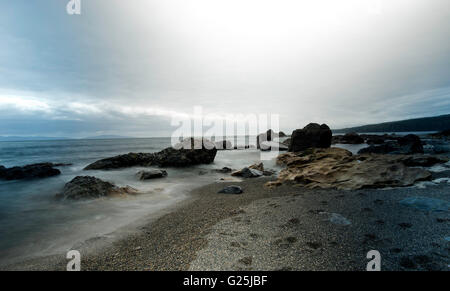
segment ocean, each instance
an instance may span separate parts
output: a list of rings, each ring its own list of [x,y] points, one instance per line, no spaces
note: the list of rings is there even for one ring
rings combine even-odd
[[[170,146],[170,138],[143,138],[139,139],[79,140],[4,142],[0,142],[0,165],[8,167],[44,162],[72,164],[68,166],[58,167],[63,174],[55,177],[34,180],[0,181],[0,266],[31,257],[56,254],[80,247],[87,241],[103,238],[113,239],[118,235],[116,231],[186,198],[188,194],[194,188],[214,182],[228,175],[215,173],[209,170],[225,167],[238,169],[260,161],[260,151],[255,149],[224,151],[219,151],[213,164],[197,166],[183,169],[167,168],[168,177],[142,182],[135,177],[136,172],[144,168],[137,167],[110,171],[83,171],[85,166],[99,159],[132,152],[156,152]],[[139,190],[142,194],[125,198],[109,198],[79,201],[55,200],[55,195],[59,193],[67,182],[80,175],[94,176],[121,186],[130,186]],[[274,160],[264,161],[266,168],[276,169]],[[200,172],[209,172],[205,176]]]

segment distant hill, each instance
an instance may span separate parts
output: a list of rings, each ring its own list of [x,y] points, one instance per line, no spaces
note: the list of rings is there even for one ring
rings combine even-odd
[[[450,114],[444,115],[433,117],[420,118],[398,121],[381,123],[341,129],[333,130],[334,133],[362,132],[403,132],[426,131],[441,131],[445,130],[450,129]]]
[[[0,136],[0,141],[41,141],[60,140],[64,140],[69,138],[63,137],[53,137],[33,136]]]

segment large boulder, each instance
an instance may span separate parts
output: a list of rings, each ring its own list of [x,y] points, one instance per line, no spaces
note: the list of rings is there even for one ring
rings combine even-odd
[[[361,149],[358,153],[359,154],[375,153],[376,154],[409,154],[424,153],[424,151],[421,140],[417,135],[409,134],[409,135],[398,137],[394,140],[389,140],[384,143],[380,145],[372,145],[366,148]]]
[[[184,140],[180,143],[172,147],[167,148],[157,153],[130,153],[100,160],[93,163],[84,168],[87,170],[105,170],[114,169],[137,166],[141,166],[148,167],[152,166],[167,167],[184,167],[202,164],[209,164],[213,162],[217,152],[217,150],[214,143],[206,140],[189,138]]]
[[[348,133],[344,135],[340,135],[334,136],[332,138],[332,143],[335,144],[360,144],[364,143],[364,138],[363,138],[359,135],[356,133]]]
[[[54,164],[50,163],[40,163],[36,164],[27,165],[22,167],[18,167],[6,168],[0,165],[0,179],[9,180],[34,179],[39,178],[43,178],[55,176],[61,174],[60,170],[54,168]]]
[[[325,124],[320,125],[316,123],[311,123],[301,129],[294,130],[291,136],[291,141],[289,147],[289,152],[296,152],[305,150],[309,148],[327,148],[331,146],[332,133],[329,127]]]
[[[89,199],[102,197],[109,196],[119,196],[129,194],[136,194],[138,191],[130,187],[118,187],[111,183],[103,181],[97,178],[89,176],[78,176],[66,184],[62,191],[58,196],[59,197],[76,200],[81,199]]]
[[[346,150],[338,148],[329,148],[325,149],[311,148],[306,151],[293,153],[287,153],[280,155],[277,159],[277,163],[286,167],[278,174],[278,180],[268,183],[267,186],[276,186],[286,183],[291,183],[308,188],[334,188],[346,190],[350,190],[366,188],[375,188],[409,186],[418,181],[428,180],[432,177],[430,172],[415,166],[431,165],[435,163],[444,163],[449,160],[445,158],[431,157],[425,160],[422,155],[382,155],[376,154],[354,155],[350,152]]]

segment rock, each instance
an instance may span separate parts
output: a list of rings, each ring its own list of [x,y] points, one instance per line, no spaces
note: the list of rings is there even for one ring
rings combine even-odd
[[[206,140],[189,138],[178,144],[173,147],[168,148],[156,153],[130,153],[100,160],[93,163],[84,168],[87,170],[105,170],[114,169],[137,166],[150,167],[150,166],[169,167],[184,167],[202,164],[208,164],[213,162],[217,152],[214,144]]]
[[[373,145],[366,148],[361,149],[358,153],[359,154],[373,153],[380,154],[407,154],[424,153],[423,147],[420,138],[416,135],[411,134],[403,137],[399,137],[395,140],[386,141],[384,144],[378,145]]]
[[[261,151],[286,151],[288,150],[288,146],[284,145],[284,144],[273,141],[265,141],[260,143],[260,147]]]
[[[418,196],[419,197],[409,197],[404,199],[400,201],[400,204],[418,209],[424,211],[448,211],[450,207],[450,203],[446,201],[438,199]]]
[[[309,148],[327,148],[331,146],[332,133],[329,127],[325,124],[320,125],[315,123],[311,123],[301,129],[294,130],[291,136],[291,140],[288,151],[293,152],[297,152],[305,150]]]
[[[257,149],[268,150],[270,150],[266,148],[261,146],[261,143],[271,141],[278,136],[277,135],[272,129],[269,129],[267,132],[260,134],[257,137]]]
[[[231,142],[227,140],[222,140],[224,141],[219,141],[214,143],[217,150],[229,150],[233,149],[233,146]]]
[[[255,164],[252,165],[247,168],[254,169],[258,170],[262,172],[264,171],[264,165],[261,161],[261,163]]]
[[[64,198],[76,200],[81,199],[92,198],[96,198],[115,195],[136,194],[138,191],[130,187],[118,187],[111,183],[103,181],[97,178],[89,176],[77,176],[72,180],[65,185],[60,196]]]
[[[246,167],[241,170],[233,172],[231,175],[234,176],[242,177],[247,178],[252,178],[259,177],[263,175],[263,172],[255,169],[253,169]]]
[[[168,175],[166,171],[164,170],[155,170],[157,169],[153,170],[140,171],[135,175],[141,180],[146,180],[150,179],[166,177]]]
[[[346,190],[350,190],[366,188],[375,188],[409,186],[418,181],[431,180],[431,173],[421,168],[411,168],[405,165],[405,161],[411,161],[411,156],[403,155],[357,155],[353,156],[349,151],[338,148],[319,149],[317,148],[302,152],[281,154],[277,159],[277,164],[287,166],[279,173],[277,181],[266,183],[269,187],[281,185],[283,183],[290,183],[309,188],[333,188]]]
[[[442,140],[427,140],[425,145],[423,146],[425,154],[426,153],[436,154],[440,154],[449,153],[450,151],[450,144],[448,141]]]
[[[425,153],[424,152],[421,139],[416,135],[412,134],[408,134],[408,135],[401,137],[398,138],[397,141],[400,146],[401,147],[400,152],[407,154],[421,153]]]
[[[356,133],[348,133],[344,135],[340,135],[334,136],[332,138],[332,144],[360,144],[364,143],[364,139]]]
[[[281,143],[287,147],[289,147],[289,146],[291,142],[291,138],[288,138]]]
[[[286,137],[286,134],[284,132],[280,131],[278,134],[279,137]]]
[[[232,186],[228,186],[219,191],[218,193],[225,194],[242,194],[243,192],[242,188],[240,186],[230,185]]]
[[[232,172],[232,169],[228,167],[224,167],[221,169],[217,169],[216,172],[221,173],[228,173]]]
[[[271,170],[264,170],[263,173],[264,176],[271,176],[275,174],[275,171]]]
[[[400,159],[406,166],[413,167],[430,167],[434,165],[439,164],[447,163],[449,160],[449,158],[443,156],[423,155],[415,154],[417,155],[408,155],[403,157],[405,158],[401,159]]]
[[[6,168],[3,166],[0,167],[0,179],[9,180],[34,179],[39,178],[43,178],[55,176],[61,174],[60,170],[53,168],[54,165],[51,163],[40,163],[36,164],[27,165],[22,167],[18,167]]]
[[[450,129],[449,129],[436,133],[429,135],[434,138],[449,138],[450,136]]]

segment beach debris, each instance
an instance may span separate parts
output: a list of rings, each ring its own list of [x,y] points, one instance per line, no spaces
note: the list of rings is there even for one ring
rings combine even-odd
[[[227,186],[225,187],[217,193],[226,194],[241,194],[243,193],[243,189],[239,186],[233,185],[229,186]]]
[[[291,139],[288,150],[291,152],[296,152],[305,150],[309,148],[327,148],[331,146],[332,133],[329,127],[325,124],[320,125],[316,123],[310,123],[302,129],[297,129],[292,132]]]
[[[450,203],[444,200],[433,198],[418,196],[416,197],[409,197],[402,200],[399,203],[405,206],[412,207],[419,210],[424,211],[448,211],[450,207]]]
[[[328,221],[334,224],[343,226],[347,226],[351,224],[351,222],[346,218],[340,214],[337,213],[321,212],[318,214],[321,215],[326,216]]]
[[[169,167],[184,167],[202,164],[209,164],[214,161],[217,151],[215,144],[205,139],[201,139],[187,138],[173,147],[170,147],[156,153],[131,153],[104,159],[97,161],[85,167],[85,170],[105,170],[114,169],[137,166],[150,167],[150,166]]]
[[[9,180],[16,180],[29,179],[44,178],[49,177],[56,176],[61,174],[60,170],[54,168],[56,164],[48,163],[36,163],[38,164],[33,164],[20,167],[15,167],[7,168],[3,166],[0,166],[0,179]]]
[[[167,176],[168,175],[166,171],[164,170],[152,169],[154,170],[143,170],[136,173],[136,176],[141,180],[145,180],[158,178],[162,178]]]
[[[416,181],[425,181],[430,180],[432,176],[430,172],[424,169],[416,167],[410,167],[410,165],[416,165],[424,162],[423,156],[409,155],[380,155],[376,154],[354,155],[348,150],[333,147],[324,149],[318,148],[313,148],[300,152],[293,153],[291,152],[279,155],[277,159],[277,164],[285,167],[278,175],[278,180],[266,183],[266,186],[271,187],[278,186],[284,183],[289,183],[308,188],[333,188],[345,190],[352,190],[366,188],[379,188],[409,186],[413,185]],[[433,160],[433,162],[446,162],[446,158],[434,158],[429,160],[425,158],[426,162]]]
[[[109,182],[102,181],[102,180],[95,177],[87,176],[77,176],[72,180],[65,185],[61,193],[57,195],[59,197],[76,200],[80,199],[93,198],[97,198],[107,196],[119,196],[129,194],[137,194],[138,191],[129,186],[125,187],[119,187]]]

